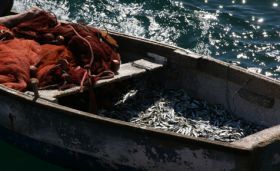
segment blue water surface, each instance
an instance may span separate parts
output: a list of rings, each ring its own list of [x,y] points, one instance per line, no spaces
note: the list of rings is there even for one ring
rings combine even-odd
[[[146,38],[190,49],[198,53],[208,55],[244,67],[253,72],[260,73],[278,79],[280,78],[280,2],[277,0],[176,0],[90,0],[16,0],[16,10],[22,11],[35,5],[55,13],[62,19],[78,22],[83,22],[92,25]]]

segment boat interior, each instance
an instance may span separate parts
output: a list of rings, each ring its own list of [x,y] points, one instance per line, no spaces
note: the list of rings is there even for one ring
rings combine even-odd
[[[144,40],[139,41],[132,37],[122,35],[112,32],[111,34],[119,43],[120,47],[119,51],[122,59],[122,63],[118,72],[113,79],[98,80],[93,89],[87,89],[82,93],[79,86],[64,90],[39,90],[39,94],[40,98],[65,106],[98,115],[100,110],[113,110],[115,99],[120,99],[127,90],[137,87],[152,89],[159,87],[169,89],[182,89],[189,95],[199,100],[204,100],[211,104],[220,104],[229,112],[237,117],[264,127],[271,127],[276,125],[280,119],[277,115],[277,107],[279,103],[277,96],[274,91],[278,92],[278,88],[272,90],[267,87],[276,87],[279,83],[256,74],[249,73],[244,69],[207,57],[175,47],[166,45],[159,45],[158,43]],[[31,95],[34,92],[24,92]],[[109,117],[102,114],[102,116]]]

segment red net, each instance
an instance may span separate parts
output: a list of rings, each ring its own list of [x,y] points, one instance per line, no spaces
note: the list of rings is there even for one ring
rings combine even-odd
[[[14,39],[12,40],[4,41],[0,42],[0,83],[10,88],[16,89],[22,91],[26,89],[27,85],[28,82],[30,78],[29,71],[29,66],[34,64],[35,62],[39,60],[39,56],[40,46],[39,44],[31,40],[24,40]]]
[[[115,72],[118,70],[120,63],[120,56],[117,51],[118,46],[115,40],[106,33],[94,28],[86,26],[70,23],[66,24],[57,22],[56,17],[52,14],[41,11],[32,20],[24,21],[9,30],[4,27],[0,27],[3,33],[9,33],[10,37],[0,40],[0,83],[17,90],[24,91],[28,88],[28,84],[30,79],[30,67],[33,66],[37,68],[36,74],[31,76],[39,79],[39,87],[43,89],[50,88],[67,88],[77,84],[82,86],[94,84],[99,79],[113,77]],[[14,34],[17,38],[12,39]]]

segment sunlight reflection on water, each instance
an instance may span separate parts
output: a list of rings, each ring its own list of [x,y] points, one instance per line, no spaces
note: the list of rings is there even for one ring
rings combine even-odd
[[[177,1],[163,0],[159,1],[127,0],[105,0],[101,1],[87,0],[63,0],[59,1],[55,0],[16,0],[16,10],[22,11],[33,5],[35,5],[54,12],[64,20],[70,20],[75,22],[84,21],[88,24],[113,30],[154,40],[187,48],[199,53],[212,56],[219,59],[247,68],[258,68],[258,72],[275,78],[280,78],[279,66],[280,32],[280,13],[277,1],[273,0],[264,1],[252,0],[251,1],[241,0],[224,1],[220,0],[185,0]]]

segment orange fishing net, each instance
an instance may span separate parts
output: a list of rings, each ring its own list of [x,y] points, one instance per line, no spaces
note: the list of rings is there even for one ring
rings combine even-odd
[[[2,41],[0,43],[0,84],[3,84],[8,87],[22,91],[26,89],[28,83],[30,78],[29,71],[29,66],[34,64],[39,60],[40,46],[39,44],[31,40],[27,40],[13,39],[14,40]]]
[[[118,46],[115,40],[106,33],[94,28],[77,24],[69,23],[59,23],[54,15],[41,10],[32,20],[24,21],[12,28],[7,28],[0,25],[0,84],[4,84],[8,87],[22,91],[27,90],[30,77],[36,77],[39,81],[39,88],[43,89],[50,88],[68,88],[74,85],[81,85],[81,89],[85,85],[93,85],[98,79],[111,78],[118,69],[120,64],[120,56],[117,50]],[[36,68],[36,73],[32,75],[29,68]]]

